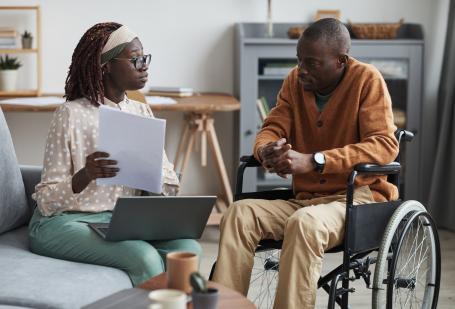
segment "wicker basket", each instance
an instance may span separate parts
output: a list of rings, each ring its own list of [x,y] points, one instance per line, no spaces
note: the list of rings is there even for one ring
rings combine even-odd
[[[355,37],[355,38],[362,39],[392,39],[396,37],[398,29],[399,29],[403,22],[403,18],[399,22],[395,23],[354,23],[348,22]]]
[[[297,26],[293,26],[288,29],[287,34],[290,39],[299,39],[302,33],[304,32],[305,28],[306,27]]]

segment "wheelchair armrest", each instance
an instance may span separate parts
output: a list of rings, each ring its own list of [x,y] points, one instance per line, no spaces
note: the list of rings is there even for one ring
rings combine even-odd
[[[395,136],[399,144],[401,144],[401,141],[410,142],[412,141],[414,137],[414,133],[410,131],[402,129],[399,129],[395,131]]]
[[[256,159],[253,155],[246,155],[248,156],[243,156],[240,158],[240,162],[241,162],[237,170],[237,179],[236,183],[235,196],[239,196],[242,192],[243,188],[243,178],[244,172],[247,167],[258,167],[262,164],[258,161]]]
[[[355,171],[361,174],[375,174],[388,175],[399,174],[401,170],[401,166],[400,163],[396,162],[392,162],[390,163],[385,165],[367,164],[363,163],[361,164],[357,164],[354,168]]]
[[[245,167],[256,167],[261,166],[261,163],[252,155],[248,155],[250,156],[243,156],[240,158],[240,162],[245,163]]]

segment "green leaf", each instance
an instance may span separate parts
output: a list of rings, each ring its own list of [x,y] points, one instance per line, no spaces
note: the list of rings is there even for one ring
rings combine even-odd
[[[4,57],[0,56],[0,70],[15,70],[19,69],[22,65],[16,57],[9,57],[9,55],[5,55]]]
[[[193,288],[196,292],[203,293],[207,293],[208,289],[207,286],[207,282],[199,272],[193,272],[190,276],[190,283]]]

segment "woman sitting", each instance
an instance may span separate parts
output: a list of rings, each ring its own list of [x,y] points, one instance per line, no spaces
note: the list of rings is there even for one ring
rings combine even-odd
[[[151,56],[143,54],[143,47],[137,36],[126,27],[116,23],[99,23],[88,30],[83,36],[74,51],[65,86],[65,96],[67,101],[56,110],[52,120],[46,144],[41,182],[36,187],[35,199],[38,206],[29,225],[30,246],[33,252],[55,258],[114,267],[126,271],[135,286],[164,271],[166,253],[173,251],[189,251],[200,255],[201,247],[195,240],[147,241],[136,240],[116,242],[107,242],[90,229],[86,222],[109,222],[117,197],[140,195],[141,191],[118,185],[97,185],[96,178],[114,177],[119,170],[115,158],[110,158],[108,153],[97,151],[98,120],[99,106],[103,104],[128,112],[148,117],[154,117],[148,105],[128,99],[124,91],[141,89],[145,86],[148,75],[147,71]],[[163,195],[176,195],[179,183],[172,166],[164,154],[163,171]]]

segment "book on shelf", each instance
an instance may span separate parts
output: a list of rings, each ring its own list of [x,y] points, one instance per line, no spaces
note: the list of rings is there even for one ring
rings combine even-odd
[[[192,88],[176,87],[160,87],[154,86],[149,88],[149,90],[148,94],[155,96],[164,96],[179,97],[183,97],[192,96],[194,93]]]
[[[259,114],[260,117],[262,122],[263,122],[270,112],[270,108],[267,101],[265,97],[260,97],[262,98],[257,99],[256,103]]]
[[[263,74],[266,75],[286,75],[297,65],[294,63],[285,62],[281,63],[274,62],[270,63],[266,63],[263,69]]]
[[[7,38],[15,38],[17,35],[16,30],[14,28],[6,27],[0,27],[0,38],[6,37]]]
[[[267,116],[269,115],[270,111],[270,107],[266,98],[262,96],[260,99],[261,101]]]
[[[14,37],[1,37],[0,35],[0,49],[7,49],[16,48],[17,46],[16,42],[16,38]]]
[[[0,44],[3,45],[11,45],[16,43],[16,39],[13,37],[0,37]]]
[[[260,118],[260,119],[263,123],[264,121],[267,116],[267,115],[262,104],[262,102],[259,98],[258,100],[257,98],[256,103],[257,108]]]

